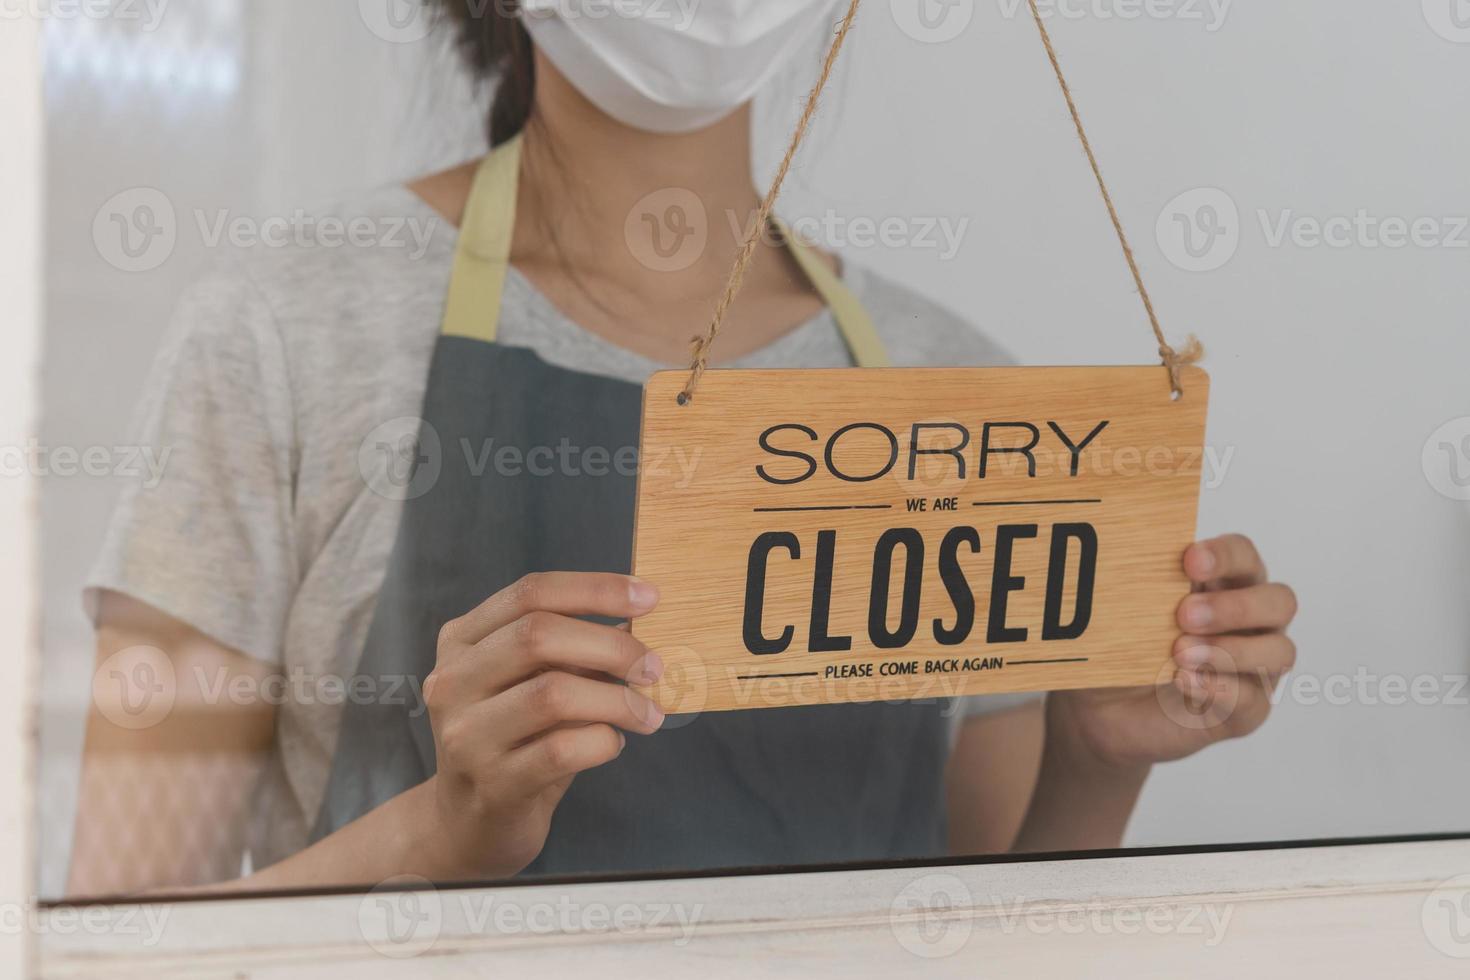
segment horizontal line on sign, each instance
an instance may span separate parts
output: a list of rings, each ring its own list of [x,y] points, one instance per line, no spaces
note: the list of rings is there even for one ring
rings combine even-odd
[[[1088,662],[1090,658],[1082,657],[1080,658],[1066,658],[1034,660],[1012,660],[1007,663],[1008,666],[1035,665],[1043,665],[1084,663]]]
[[[814,671],[810,672],[785,673],[756,675],[745,675],[736,677],[739,680],[770,679],[777,679],[820,676],[818,672]]]
[[[883,510],[892,509],[893,505],[889,504],[881,505],[847,505],[774,507],[755,508],[753,512],[760,513],[808,512],[827,511]]]
[[[1100,499],[1061,499],[1055,500],[1003,501],[990,501],[974,502],[971,506],[980,507],[1022,506],[1045,505],[1069,505],[1100,504],[1104,502]]]

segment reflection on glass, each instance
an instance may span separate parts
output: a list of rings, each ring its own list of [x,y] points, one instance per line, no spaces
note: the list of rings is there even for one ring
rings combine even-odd
[[[835,0],[757,0],[737,6],[636,3],[593,17],[594,0],[513,4],[176,2],[121,17],[54,19],[47,30],[51,240],[46,429],[30,463],[46,470],[47,663],[43,710],[43,890],[50,895],[378,884],[401,875],[440,880],[793,866],[1433,828],[1413,814],[1343,810],[1350,779],[1295,792],[1282,761],[1311,740],[1306,720],[1277,740],[1256,732],[1293,689],[1295,593],[1269,576],[1263,556],[1292,546],[1269,473],[1210,517],[1258,534],[1215,536],[1182,554],[1177,643],[1156,687],[665,716],[639,689],[664,678],[667,665],[622,627],[689,583],[629,579],[642,385],[655,369],[684,366],[738,259],[770,174],[751,162],[779,154],[846,5]],[[762,230],[712,356],[712,366],[842,368],[865,363],[865,330],[894,364],[993,366],[1046,348],[986,309],[1003,286],[960,270],[980,191],[934,164],[942,207],[894,206],[885,173],[913,170],[912,149],[882,140],[883,117],[863,100],[889,63],[914,70],[961,38],[876,5],[841,61],[821,116],[838,150],[804,147],[781,210],[810,238]],[[958,317],[911,281],[936,240],[947,242],[942,277],[970,307]],[[803,213],[846,173],[867,169],[873,197]],[[950,104],[916,100],[903,114],[940,138],[958,123]],[[1384,716],[1366,694],[1351,699],[1380,736],[1398,722],[1440,732],[1425,714]],[[1269,442],[1281,421],[1230,428],[1241,444]],[[1452,466],[1470,431],[1450,423],[1437,444]],[[1053,233],[1032,226],[1019,254],[1054,248]],[[775,122],[757,127],[751,101],[764,92]],[[1023,292],[1056,294],[1051,269]],[[1216,490],[1235,455],[1213,456]],[[1033,359],[1066,362],[1073,347]]]

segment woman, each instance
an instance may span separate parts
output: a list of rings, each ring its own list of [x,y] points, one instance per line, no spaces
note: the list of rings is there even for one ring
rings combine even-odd
[[[189,885],[260,889],[373,882],[407,873],[441,881],[543,872],[623,871],[1117,846],[1150,767],[1256,729],[1269,711],[1269,690],[1295,657],[1284,631],[1296,611],[1291,590],[1271,583],[1252,544],[1234,536],[1194,545],[1182,558],[1196,593],[1180,598],[1176,677],[1160,688],[1056,693],[1044,701],[974,697],[959,705],[862,705],[709,716],[680,727],[625,685],[656,681],[664,666],[624,628],[679,585],[627,578],[633,482],[565,465],[542,476],[496,462],[495,450],[636,445],[638,386],[654,368],[684,364],[692,324],[704,324],[740,244],[719,234],[678,262],[628,232],[675,188],[694,195],[711,216],[754,214],[749,98],[781,63],[835,22],[834,0],[756,0],[731,8],[703,3],[680,25],[646,15],[590,17],[537,0],[523,14],[499,4],[449,3],[473,67],[499,79],[488,158],[345,206],[342,214],[441,223],[421,259],[394,248],[300,248],[255,256],[190,291],[144,407],[147,439],[175,450],[162,485],[123,499],[87,596],[98,626],[98,660],[115,668],[152,656],[177,682],[171,712],[147,727],[125,725],[103,706],[90,719],[71,891],[98,892]],[[860,362],[871,331],[895,364],[1002,364],[1004,355],[972,330],[905,290],[775,233],[764,239],[715,353],[717,367],[847,366]],[[119,806],[144,827],[119,861]]]

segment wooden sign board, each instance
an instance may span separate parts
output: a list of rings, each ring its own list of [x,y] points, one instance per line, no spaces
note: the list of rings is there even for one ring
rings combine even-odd
[[[646,385],[633,572],[661,588],[661,606],[633,625],[636,635],[664,658],[667,676],[648,693],[670,714],[841,702],[892,701],[988,693],[1144,685],[1160,682],[1177,636],[1176,607],[1189,590],[1181,559],[1195,532],[1210,379],[1197,367],[1183,373],[1184,397],[1174,400],[1161,367],[711,371],[688,407],[676,404],[686,373],[657,373]]]

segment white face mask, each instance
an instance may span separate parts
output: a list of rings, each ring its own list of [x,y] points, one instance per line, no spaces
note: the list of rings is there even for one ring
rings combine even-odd
[[[539,48],[582,94],[610,116],[634,128],[661,133],[690,132],[713,124],[750,100],[781,67],[822,29],[836,25],[831,13],[838,0],[522,0],[523,22]]]

